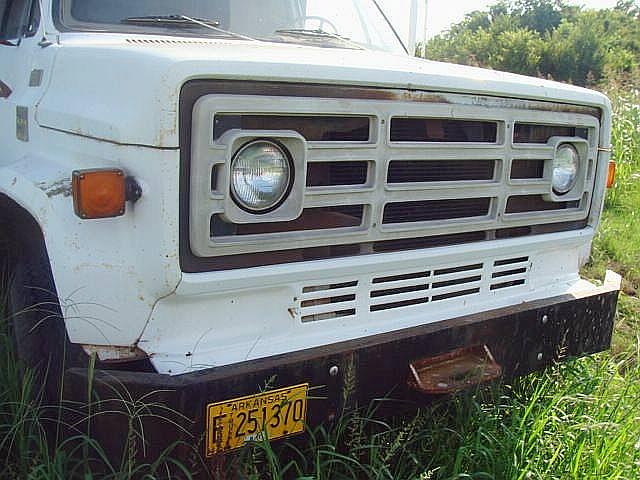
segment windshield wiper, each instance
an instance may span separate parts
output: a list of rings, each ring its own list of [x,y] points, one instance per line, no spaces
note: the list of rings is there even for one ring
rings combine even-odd
[[[363,49],[362,46],[354,42],[348,38],[335,33],[328,32],[324,30],[319,29],[290,28],[292,29],[279,29],[274,32],[278,34],[292,35],[296,35],[313,37],[330,38],[335,39],[347,44],[357,49]]]
[[[189,27],[206,25],[208,26],[219,27],[220,22],[216,20],[198,19],[200,18],[189,19],[181,15],[150,15],[148,16],[139,16],[129,17],[121,20],[121,23],[165,26],[176,26],[180,27],[184,26]]]
[[[150,26],[187,28],[196,27],[201,27],[209,29],[219,33],[246,40],[255,40],[253,38],[227,30],[219,28],[220,22],[217,20],[213,20],[197,18],[177,14],[175,15],[154,15],[129,17],[121,20],[121,23]]]

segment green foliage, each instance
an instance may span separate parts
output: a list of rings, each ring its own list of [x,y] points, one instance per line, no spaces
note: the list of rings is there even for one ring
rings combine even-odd
[[[564,7],[560,0],[517,0],[511,4],[503,3],[503,11],[516,18],[519,24],[523,27],[539,33],[546,33],[551,31],[559,25],[563,17]]]
[[[636,72],[640,64],[640,9],[634,1],[620,1],[615,8],[596,11],[567,6],[562,0],[516,0],[498,2],[487,10],[472,12],[460,23],[451,27],[449,31],[430,40],[419,52],[430,59],[479,66],[534,76],[540,76],[581,85],[591,85],[602,81],[605,77],[614,78]]]
[[[557,80],[575,83],[582,85],[601,79],[604,68],[605,50],[602,40],[604,31],[599,15],[595,12],[585,12],[572,22],[563,20],[557,29],[548,35],[549,40],[545,50],[544,61],[540,65],[542,72],[546,72]]]

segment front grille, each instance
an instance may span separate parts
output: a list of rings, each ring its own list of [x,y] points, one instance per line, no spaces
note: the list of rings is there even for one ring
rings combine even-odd
[[[188,246],[201,269],[230,269],[455,245],[584,228],[587,222],[596,174],[598,119],[591,110],[557,105],[549,112],[546,105],[521,101],[500,101],[445,94],[432,101],[412,101],[409,92],[395,100],[373,98],[381,92],[354,99],[288,97],[284,90],[272,98],[256,92],[255,97],[212,94],[195,103],[193,118],[211,118],[193,131],[191,146]],[[224,133],[241,129],[269,133],[294,130],[307,139],[302,215],[293,220],[268,222],[232,223],[224,213],[228,190],[225,175],[230,156]],[[549,139],[558,136],[588,139],[588,166],[579,200],[552,197],[550,181],[545,169],[554,156]],[[492,285],[498,290],[521,280],[496,277]],[[314,300],[328,305],[345,303],[341,295]],[[350,309],[339,305],[329,314],[349,315]],[[428,296],[431,301],[448,298],[449,291]],[[313,311],[308,315],[311,320],[326,313]],[[471,296],[475,286],[458,290]]]

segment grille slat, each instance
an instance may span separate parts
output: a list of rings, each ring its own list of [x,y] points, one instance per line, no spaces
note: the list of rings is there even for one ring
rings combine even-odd
[[[226,222],[219,214],[211,218],[211,237],[260,235],[331,229],[351,228],[361,226],[365,209],[363,205],[345,205],[347,206],[323,207],[305,209],[299,218],[290,222],[282,222],[251,224],[237,224]]]
[[[315,162],[308,165],[307,172],[307,187],[314,187],[341,186],[353,186],[362,185],[367,182],[368,170],[368,162]]]
[[[371,302],[370,302],[372,306],[390,304],[396,303],[403,302],[410,300],[424,299],[428,301],[430,295],[426,293],[428,289],[420,289],[420,290],[408,292],[388,292],[383,296],[372,297]]]
[[[372,249],[376,252],[388,252],[440,247],[440,246],[457,245],[481,241],[487,239],[487,233],[482,231],[458,234],[444,235],[429,237],[404,239],[387,241],[375,242]]]
[[[521,263],[517,263],[510,265],[502,266],[498,266],[494,267],[494,278],[498,276],[507,272],[511,272],[515,270],[526,270],[528,267],[528,262]]]
[[[527,272],[527,268],[521,268],[523,269],[514,270],[510,272],[502,272],[497,274],[493,274],[492,277],[494,280],[502,282],[507,282],[521,279],[523,274]]]
[[[300,299],[303,302],[326,299],[328,294],[330,294],[331,298],[348,296],[349,295],[355,295],[357,290],[353,287],[348,287],[346,288],[336,289],[328,291],[323,291],[304,293],[302,294]]]
[[[353,301],[346,301],[334,302],[332,301],[325,304],[305,305],[302,307],[304,311],[305,316],[321,315],[337,311],[343,311],[353,309],[357,304]]]
[[[435,276],[433,279],[433,283],[434,287],[444,283],[453,282],[450,284],[460,283],[464,280],[470,278],[476,278],[481,274],[482,266],[478,269],[472,270],[456,273],[452,273],[441,275]]]
[[[491,122],[430,118],[393,118],[391,122],[391,129],[390,138],[392,142],[433,142],[456,143],[495,143],[497,139],[497,122]]]
[[[450,293],[435,295],[432,299],[433,302],[437,302],[445,300],[454,299],[465,296],[474,295],[480,293],[480,289],[478,288],[466,289],[468,290],[457,291]]]
[[[472,181],[492,180],[494,177],[495,161],[491,160],[447,160],[443,161],[429,160],[419,160],[403,161],[395,160],[390,162],[388,173],[388,183],[416,183],[439,182]]]
[[[516,159],[518,160],[513,160],[510,178],[513,179],[539,179],[543,178],[544,172],[544,160],[526,159]]]
[[[345,310],[340,310],[330,311],[326,313],[321,313],[303,316],[300,320],[304,323],[319,321],[324,321],[344,317],[355,316],[356,310],[354,309],[349,309]]]
[[[513,287],[524,285],[526,283],[524,279],[520,279],[512,281],[499,283],[498,283],[491,286],[490,288],[492,291],[497,290]]]
[[[384,289],[398,289],[409,288],[419,286],[428,286],[431,280],[430,277],[421,277],[421,278],[384,282]],[[371,287],[378,291],[376,284]]]
[[[324,116],[301,115],[297,116],[289,115],[220,114],[215,116],[214,123],[214,140],[218,140],[225,133],[233,129],[254,130],[283,130],[296,131],[308,141],[331,142],[365,142],[370,140],[370,119],[366,117]]]
[[[546,144],[550,138],[557,136],[560,137],[576,137],[588,139],[588,129],[582,127],[559,125],[546,125],[536,124],[516,123],[514,127],[514,143],[531,144]]]
[[[480,198],[478,199],[464,199],[436,200],[412,202],[400,202],[387,204],[384,211],[383,224],[419,222],[479,217],[488,215],[491,198]]]
[[[472,289],[479,288],[483,285],[480,279],[475,279],[478,277],[474,277],[471,280],[453,285],[438,287],[431,290],[433,296],[439,296],[453,294],[457,292],[466,291]]]
[[[547,201],[540,195],[518,195],[509,197],[505,211],[506,214],[552,211],[571,209],[579,207],[579,201],[563,202],[553,202]]]
[[[434,290],[445,287],[453,286],[457,286],[462,284],[478,282],[482,279],[481,275],[477,275],[477,276],[458,278],[450,280],[444,281],[438,281],[433,283],[432,286]]]

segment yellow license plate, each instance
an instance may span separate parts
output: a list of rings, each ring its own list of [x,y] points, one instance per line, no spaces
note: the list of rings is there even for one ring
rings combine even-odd
[[[308,384],[304,384],[211,404],[207,405],[207,422],[206,433],[207,457],[239,448],[247,442],[278,439],[303,432],[306,420]]]

